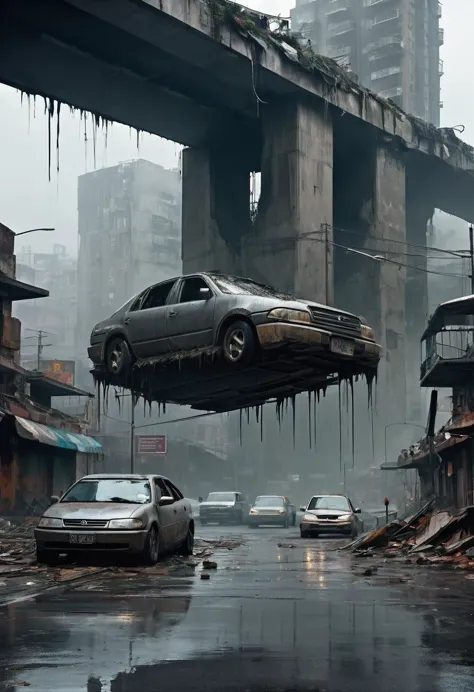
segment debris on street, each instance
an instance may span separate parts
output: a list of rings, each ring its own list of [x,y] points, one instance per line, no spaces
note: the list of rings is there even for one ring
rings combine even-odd
[[[357,557],[374,557],[382,552],[384,559],[404,559],[406,564],[431,565],[451,565],[459,569],[474,569],[474,507],[467,507],[453,516],[449,512],[435,509],[433,502],[429,502],[415,514],[405,520],[396,520],[368,534],[361,536],[348,546]],[[369,567],[364,573],[365,577],[372,574],[374,568]]]
[[[210,575],[207,573],[201,573],[201,577],[200,575],[201,580],[208,580],[210,579]]]
[[[217,563],[209,560],[204,560],[203,563],[203,568],[207,570],[209,570],[213,569],[213,570],[217,569]]]

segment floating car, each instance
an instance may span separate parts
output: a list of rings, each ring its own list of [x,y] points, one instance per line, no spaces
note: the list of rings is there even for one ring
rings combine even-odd
[[[256,527],[263,525],[279,525],[284,527],[295,526],[296,520],[296,507],[290,503],[287,497],[281,496],[258,496],[249,513],[249,526]]]
[[[52,498],[53,504],[44,512],[35,531],[36,548],[38,563],[54,564],[62,553],[68,554],[91,551],[126,553],[134,554],[149,564],[155,564],[160,554],[177,550],[186,555],[192,554],[194,541],[194,522],[190,503],[172,482],[163,476],[151,475],[112,475],[87,475],[71,486],[61,498]]]
[[[92,331],[88,357],[96,364],[105,364],[111,374],[119,374],[129,367],[136,358],[146,358],[206,347],[220,347],[225,361],[235,365],[250,361],[257,355],[258,349],[273,349],[292,340],[319,346],[330,353],[351,358],[360,358],[378,362],[381,348],[375,343],[372,329],[359,318],[349,313],[309,301],[296,300],[271,288],[247,279],[218,274],[203,273],[166,281],[149,288],[130,300],[109,318],[97,324]]]
[[[362,531],[362,524],[359,517],[361,510],[354,508],[349,498],[343,495],[320,495],[312,497],[307,507],[301,507],[300,509],[304,514],[300,522],[300,532],[302,538],[315,537],[319,534],[324,533],[338,533],[348,535],[354,538]]]
[[[199,509],[200,523],[204,525],[208,523],[230,523],[243,524],[247,517],[250,507],[245,497],[240,492],[211,492],[205,501],[201,503]]]

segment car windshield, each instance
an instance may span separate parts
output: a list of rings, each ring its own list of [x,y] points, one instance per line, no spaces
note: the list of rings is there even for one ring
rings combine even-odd
[[[231,276],[212,275],[212,278],[222,293],[238,295],[246,294],[264,297],[275,297],[287,300],[291,297],[289,295],[278,291],[271,286],[258,283],[248,279]]]
[[[208,494],[207,502],[235,502],[235,497],[234,493],[218,492]]]
[[[151,501],[151,492],[150,483],[144,479],[110,479],[98,479],[84,480],[80,481],[69,490],[62,498],[60,502],[75,503],[73,502],[88,503],[104,502],[115,503],[138,504],[145,504]]]
[[[263,496],[257,498],[255,502],[255,507],[281,507],[284,505],[284,501],[283,497],[275,496]]]
[[[349,503],[346,497],[340,496],[318,496],[312,498],[307,509],[312,510],[317,509],[340,510],[345,510],[349,511],[350,507]]]

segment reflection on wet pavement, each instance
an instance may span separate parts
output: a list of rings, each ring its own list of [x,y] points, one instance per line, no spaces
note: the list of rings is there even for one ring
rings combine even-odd
[[[446,692],[474,690],[472,613],[474,608],[473,585],[460,574],[394,562],[380,563],[372,576],[363,576],[368,564],[336,549],[345,542],[330,540],[301,541],[295,530],[243,531],[244,543],[239,547],[218,549],[212,558],[219,564],[208,581],[200,581],[201,565],[159,566],[155,572],[133,571],[113,573],[60,595],[46,595],[33,601],[14,604],[0,612],[0,690],[10,691],[26,681],[32,691],[90,692],[205,691],[322,690],[329,692]],[[207,527],[198,532],[204,537],[238,534],[240,529]]]

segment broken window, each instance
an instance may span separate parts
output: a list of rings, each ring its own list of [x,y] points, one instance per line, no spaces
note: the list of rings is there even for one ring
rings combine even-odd
[[[180,299],[180,303],[192,302],[193,301],[205,300],[211,296],[209,287],[203,279],[196,277],[184,280]]]
[[[169,281],[155,286],[149,290],[148,294],[143,303],[141,307],[142,310],[164,306],[171,291],[174,285],[175,281]]]

